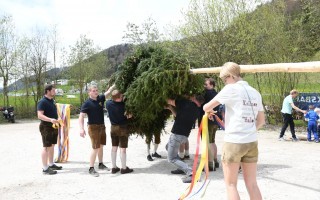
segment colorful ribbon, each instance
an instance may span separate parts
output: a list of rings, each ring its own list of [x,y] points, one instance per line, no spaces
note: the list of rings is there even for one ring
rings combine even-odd
[[[208,162],[208,147],[209,143],[208,132],[208,118],[207,114],[205,114],[202,119],[199,129],[197,137],[197,141],[196,152],[194,159],[193,166],[192,181],[184,193],[180,196],[179,200],[183,200],[184,199],[190,195],[195,185],[200,179],[203,169],[205,169],[205,179],[202,185],[201,186],[191,197],[197,194],[204,188],[205,188],[204,192],[206,191],[206,187],[203,187],[206,185],[208,178],[209,173]],[[198,163],[199,153],[200,143],[201,134],[202,134],[201,147],[201,157],[199,165],[198,167]]]
[[[57,103],[56,105],[58,113],[59,118],[58,135],[58,142],[57,140],[58,146],[58,154],[56,160],[55,158],[55,162],[65,162],[68,160],[69,152],[69,139],[70,119],[70,105],[68,104],[59,104]]]
[[[215,120],[222,129],[223,130],[225,130],[225,125],[223,121],[216,115],[213,115]]]

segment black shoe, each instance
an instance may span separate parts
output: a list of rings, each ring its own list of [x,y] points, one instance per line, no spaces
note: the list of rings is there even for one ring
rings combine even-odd
[[[99,163],[98,168],[102,170],[105,170],[110,171],[110,169],[102,163]]]
[[[95,177],[99,177],[99,173],[95,171],[96,170],[92,167],[93,168],[89,168],[89,174]]]
[[[112,168],[111,171],[112,174],[114,174],[120,171],[120,168],[116,167],[117,168]]]
[[[54,170],[49,167],[48,168],[47,170],[43,170],[43,174],[48,175],[52,175],[57,174],[57,171]]]
[[[216,171],[216,168],[212,166],[207,167],[209,168],[209,171]]]
[[[171,171],[171,174],[185,174],[185,172],[179,169],[178,169]]]
[[[125,168],[127,169],[121,169],[120,173],[123,174],[129,173],[133,172],[133,169],[131,169],[128,167]]]
[[[160,155],[156,152],[152,154],[152,157],[161,158],[161,155]]]
[[[182,178],[182,182],[185,183],[191,183],[192,181],[192,174],[190,175],[188,175]]]
[[[51,166],[48,167],[51,168],[53,170],[62,170],[62,166],[58,166],[54,164]]]
[[[183,160],[190,159],[190,156],[189,155],[185,155],[183,159]]]
[[[182,162],[185,158],[184,157],[182,158],[178,155],[177,154],[177,159],[181,160]]]
[[[153,159],[150,154],[149,156],[148,154],[147,159],[149,161],[153,161]]]
[[[215,162],[214,164],[215,168],[219,168],[219,162]]]

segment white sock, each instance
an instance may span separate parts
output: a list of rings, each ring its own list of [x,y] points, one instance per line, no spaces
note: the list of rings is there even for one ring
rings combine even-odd
[[[54,163],[49,163],[49,166],[53,166]]]
[[[48,164],[47,166],[43,166],[43,169],[44,171],[48,169],[49,168]]]
[[[116,168],[116,162],[117,152],[113,151],[111,151],[112,167],[115,168]]]
[[[154,153],[156,153],[158,148],[159,144],[154,144]]]
[[[150,155],[150,144],[151,143],[147,144],[147,154]]]
[[[184,152],[179,152],[178,154],[180,158],[184,158]]]
[[[122,169],[126,169],[127,165],[126,167],[126,153],[122,152],[121,153],[120,155],[121,159]]]
[[[185,150],[185,155],[188,156],[189,156],[189,150]]]

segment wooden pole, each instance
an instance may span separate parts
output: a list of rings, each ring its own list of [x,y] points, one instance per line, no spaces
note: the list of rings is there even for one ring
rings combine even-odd
[[[286,72],[290,73],[297,72],[320,72],[320,61],[314,61],[312,62],[289,63],[279,63],[269,64],[249,65],[240,65],[241,71],[241,73],[249,73],[270,72]],[[209,73],[219,73],[221,69],[221,67],[207,67],[209,68],[204,68],[190,69],[190,72],[194,74]]]

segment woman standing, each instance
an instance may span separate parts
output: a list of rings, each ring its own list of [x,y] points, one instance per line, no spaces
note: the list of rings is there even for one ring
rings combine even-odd
[[[223,149],[221,160],[223,165],[224,177],[227,190],[228,198],[234,200],[240,198],[237,188],[238,171],[241,163],[243,175],[247,190],[251,199],[257,200],[262,199],[260,191],[256,180],[258,153],[257,130],[264,125],[265,119],[261,95],[245,81],[243,81],[240,75],[240,66],[235,63],[229,62],[224,64],[220,72],[220,77],[225,84],[225,86],[211,101],[204,105],[203,110],[210,113],[212,109],[221,104],[225,104],[225,133]]]

